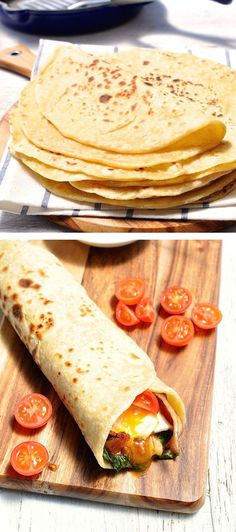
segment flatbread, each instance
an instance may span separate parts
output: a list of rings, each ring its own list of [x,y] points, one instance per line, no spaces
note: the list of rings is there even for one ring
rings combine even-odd
[[[137,395],[148,389],[157,394],[164,394],[167,406],[173,412],[174,434],[177,439],[185,421],[185,411],[183,403],[177,392],[158,379],[154,366],[147,354],[120,328],[114,322],[110,321],[89,297],[85,290],[72,276],[55,256],[38,246],[22,241],[2,241],[0,243],[0,304],[4,313],[8,318],[15,330],[30,352],[33,358],[52,385],[80,428],[97,461],[102,468],[111,468],[110,464],[103,459],[103,449],[109,433],[118,417],[130,406]]]
[[[35,171],[46,177],[45,168],[41,163],[51,167],[49,178],[57,181],[75,181],[79,179],[76,175],[82,173],[96,180],[122,181],[124,187],[127,182],[144,183],[145,179],[158,183],[162,181],[167,182],[178,177],[175,182],[182,182],[189,175],[193,174],[193,179],[199,174],[199,179],[208,173],[215,173],[222,170],[222,172],[233,170],[236,166],[236,128],[232,128],[232,134],[230,129],[225,140],[217,147],[195,158],[188,160],[174,163],[170,165],[153,166],[148,168],[137,168],[133,170],[116,169],[112,167],[84,161],[82,160],[52,153],[34,146],[25,136],[20,127],[20,118],[19,111],[15,110],[10,117],[12,136],[12,150],[26,165],[30,158],[37,160],[37,162],[32,162]]]
[[[195,190],[175,197],[171,196],[158,198],[144,199],[124,200],[120,201],[112,199],[102,198],[98,195],[77,190],[70,183],[61,183],[45,179],[41,176],[37,176],[38,181],[48,190],[56,195],[66,198],[73,201],[85,203],[102,203],[119,207],[125,207],[139,209],[170,209],[184,205],[193,204],[201,200],[207,202],[210,195],[212,201],[225,196],[229,191],[234,189],[236,185],[236,170],[224,176],[219,178],[208,185]]]
[[[49,150],[54,154],[59,154],[70,157],[110,166],[115,168],[132,169],[139,167],[147,168],[151,166],[179,161],[193,157],[204,151],[213,147],[221,141],[223,135],[222,128],[216,127],[214,122],[201,131],[201,137],[197,139],[195,135],[189,136],[189,146],[182,147],[180,142],[173,145],[171,151],[163,151],[140,154],[124,154],[100,149],[93,146],[87,146],[73,140],[65,137],[41,114],[36,102],[34,93],[35,81],[31,81],[23,90],[20,96],[19,103],[19,122],[26,138],[36,146],[44,150]]]
[[[140,76],[139,72],[135,74],[119,65],[104,59],[100,56],[94,57],[74,47],[65,46],[57,49],[54,59],[37,78],[35,89],[36,102],[41,112],[64,136],[92,146],[121,153],[143,153],[170,147],[177,141],[186,139],[188,146],[188,135],[195,133],[195,137],[201,136],[201,129],[215,121],[215,128],[222,128],[222,108],[213,90],[208,88],[203,91],[200,85],[174,78],[148,81]]]

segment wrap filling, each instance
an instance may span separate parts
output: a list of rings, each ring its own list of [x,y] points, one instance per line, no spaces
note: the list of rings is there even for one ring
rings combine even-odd
[[[104,460],[108,461],[116,471],[127,468],[143,471],[148,468],[153,458],[164,459],[174,459],[179,453],[178,439],[174,429],[174,420],[172,416],[165,396],[161,395],[156,396],[153,392],[147,390],[136,397],[131,406],[121,414],[113,425],[105,444],[103,455]]]

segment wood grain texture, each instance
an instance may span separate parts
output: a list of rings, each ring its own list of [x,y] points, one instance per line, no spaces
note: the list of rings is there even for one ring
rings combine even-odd
[[[7,321],[3,320],[0,348],[1,373],[0,393],[3,398],[0,408],[1,429],[0,448],[0,485],[9,488],[68,496],[140,507],[189,512],[197,510],[203,503],[205,490],[215,352],[216,332],[198,332],[192,343],[179,351],[175,348],[166,346],[160,339],[160,326],[165,314],[160,310],[156,323],[149,328],[138,328],[128,332],[148,354],[154,362],[158,375],[182,395],[187,411],[187,423],[181,440],[182,450],[180,457],[174,462],[154,462],[146,474],[142,476],[127,471],[118,475],[100,469],[83,439],[78,427],[60,402],[54,391],[35,365]],[[113,317],[114,305],[114,287],[117,280],[125,276],[141,276],[147,279],[147,291],[158,305],[162,290],[168,285],[181,283],[189,288],[197,300],[208,300],[218,303],[220,267],[220,242],[213,241],[140,241],[127,248],[108,250],[91,249],[83,273],[83,284],[89,294],[108,316]],[[53,401],[54,415],[44,430],[27,434],[19,429],[10,417],[6,417],[6,412],[11,412],[14,402],[32,389],[46,394]],[[60,465],[56,473],[46,469],[39,477],[32,480],[23,480],[8,467],[11,449],[24,438],[37,440],[47,445],[51,461]],[[65,249],[65,264],[75,271],[76,263],[80,261],[81,245],[61,241],[56,244],[47,240],[46,247],[60,253],[61,259]],[[83,260],[78,271],[80,280],[83,267]],[[68,246],[73,246],[69,252]]]
[[[152,220],[131,220],[111,218],[81,217],[49,216],[50,220],[57,224],[61,225],[68,228],[72,231],[79,232],[152,232],[156,233],[163,232],[206,232],[219,231],[232,225],[233,221],[228,222],[223,220],[217,221],[194,221],[172,220],[168,221]],[[17,45],[18,46],[9,48],[0,52],[0,66],[1,66],[30,77],[31,72],[35,58],[34,54],[25,46]],[[3,117],[0,122],[0,159],[9,137],[9,110]],[[9,56],[9,53],[16,48],[23,51],[21,56]]]
[[[35,60],[35,56],[30,49],[25,46],[21,44],[17,44],[13,47],[10,47],[0,51],[0,67],[16,72],[28,78],[30,78],[33,66]]]

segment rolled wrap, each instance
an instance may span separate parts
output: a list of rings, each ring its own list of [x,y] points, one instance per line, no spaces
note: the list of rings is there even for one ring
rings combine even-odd
[[[55,256],[43,249],[30,243],[14,241],[0,241],[0,304],[4,313],[44,374],[51,383],[61,399],[79,426],[87,442],[101,467],[112,468],[102,457],[105,443],[113,424],[122,412],[130,406],[137,395],[148,389],[157,394],[165,394],[174,422],[174,435],[178,438],[185,416],[183,403],[178,394],[157,378],[153,364],[148,356],[128,335],[109,320],[88,296],[85,290],[64,267]]]

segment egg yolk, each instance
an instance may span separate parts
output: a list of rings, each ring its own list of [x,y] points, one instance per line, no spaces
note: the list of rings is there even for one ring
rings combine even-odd
[[[158,419],[158,414],[154,414],[136,406],[131,405],[126,411],[121,414],[112,427],[112,431],[117,432],[124,432],[130,435],[134,439],[140,439],[147,438],[151,434],[158,431],[159,420]]]

